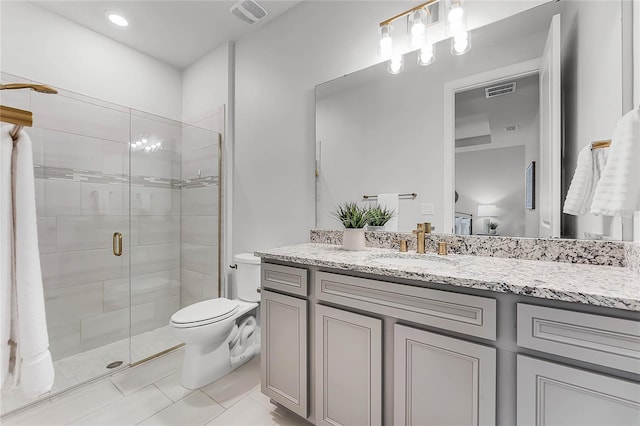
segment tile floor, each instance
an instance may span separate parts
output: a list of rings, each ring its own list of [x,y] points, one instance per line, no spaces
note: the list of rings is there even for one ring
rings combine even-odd
[[[73,387],[108,373],[106,365],[113,361],[121,360],[126,364],[138,361],[182,343],[174,337],[169,326],[163,327],[133,336],[131,340],[127,339],[122,340],[77,354],[54,362],[55,382],[50,394],[54,394]],[[2,389],[0,403],[0,414],[19,408],[33,401],[26,398],[18,391],[11,388]]]
[[[259,356],[228,375],[213,383],[196,390],[185,389],[180,384],[180,372],[184,349],[179,349],[156,359],[104,378],[70,392],[49,399],[37,405],[2,418],[2,426],[22,425],[26,426],[77,425],[170,425],[174,426],[191,425],[223,426],[276,425],[296,426],[309,424],[285,409],[271,404],[268,398],[260,392],[260,379]]]

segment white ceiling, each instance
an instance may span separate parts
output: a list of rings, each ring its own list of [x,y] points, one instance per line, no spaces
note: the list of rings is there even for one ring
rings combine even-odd
[[[170,1],[33,1],[32,3],[96,32],[180,69],[184,69],[213,49],[231,40],[237,40],[299,3],[300,1],[280,1],[258,0],[268,13],[266,18],[255,24],[247,24],[231,14],[228,10],[236,1],[221,1],[217,0],[201,1],[178,0]],[[129,26],[124,28],[118,27],[110,23],[104,15],[107,10],[119,12],[129,20]]]

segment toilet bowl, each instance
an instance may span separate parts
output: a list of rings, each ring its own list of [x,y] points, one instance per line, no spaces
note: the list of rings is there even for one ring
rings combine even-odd
[[[189,389],[197,389],[224,376],[249,359],[258,351],[251,347],[234,348],[234,357],[232,357],[229,344],[232,339],[234,344],[239,340],[236,336],[240,333],[243,337],[243,345],[246,345],[247,332],[255,330],[255,321],[242,321],[243,327],[248,324],[253,327],[244,333],[238,327],[236,323],[238,319],[245,318],[258,307],[259,296],[258,291],[260,279],[260,259],[247,252],[233,257],[237,265],[236,283],[238,295],[242,300],[231,300],[224,298],[210,299],[187,306],[172,315],[170,325],[175,336],[186,344],[182,373],[182,385]],[[241,349],[246,350],[244,355],[236,353]]]

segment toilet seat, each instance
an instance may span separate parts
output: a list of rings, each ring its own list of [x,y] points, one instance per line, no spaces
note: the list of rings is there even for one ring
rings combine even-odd
[[[171,318],[171,325],[177,328],[181,328],[198,327],[222,321],[235,315],[239,309],[239,305],[237,301],[224,298],[217,298],[197,303],[186,307],[173,314]]]

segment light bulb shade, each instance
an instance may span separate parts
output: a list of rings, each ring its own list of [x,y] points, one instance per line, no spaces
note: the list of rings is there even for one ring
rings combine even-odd
[[[383,25],[379,27],[379,54],[382,59],[385,60],[391,59],[393,55],[393,44],[392,35],[393,28],[391,23]]]
[[[460,33],[451,39],[451,53],[454,55],[462,55],[466,53],[471,49],[471,45],[468,32],[463,32],[465,33]]]
[[[426,34],[427,21],[428,15],[426,10],[424,8],[413,11],[409,14],[408,21],[408,32],[411,48],[413,50],[420,48],[424,42]]]
[[[448,2],[447,19],[449,23],[454,24],[462,21],[465,16],[464,10],[462,6],[462,0],[452,0]]]
[[[446,34],[451,37],[455,37],[458,35],[467,31],[467,23],[466,14],[464,9],[462,0],[446,0],[446,11],[447,15],[446,24]]]
[[[404,70],[404,60],[402,55],[395,55],[389,60],[388,67],[388,72],[392,74],[398,74]]]
[[[419,66],[427,66],[435,61],[435,50],[433,44],[429,43],[430,42],[425,42],[418,53],[418,57],[417,61]]]
[[[495,205],[478,205],[478,209],[477,214],[478,217],[495,217],[500,216],[501,212],[499,208]]]

